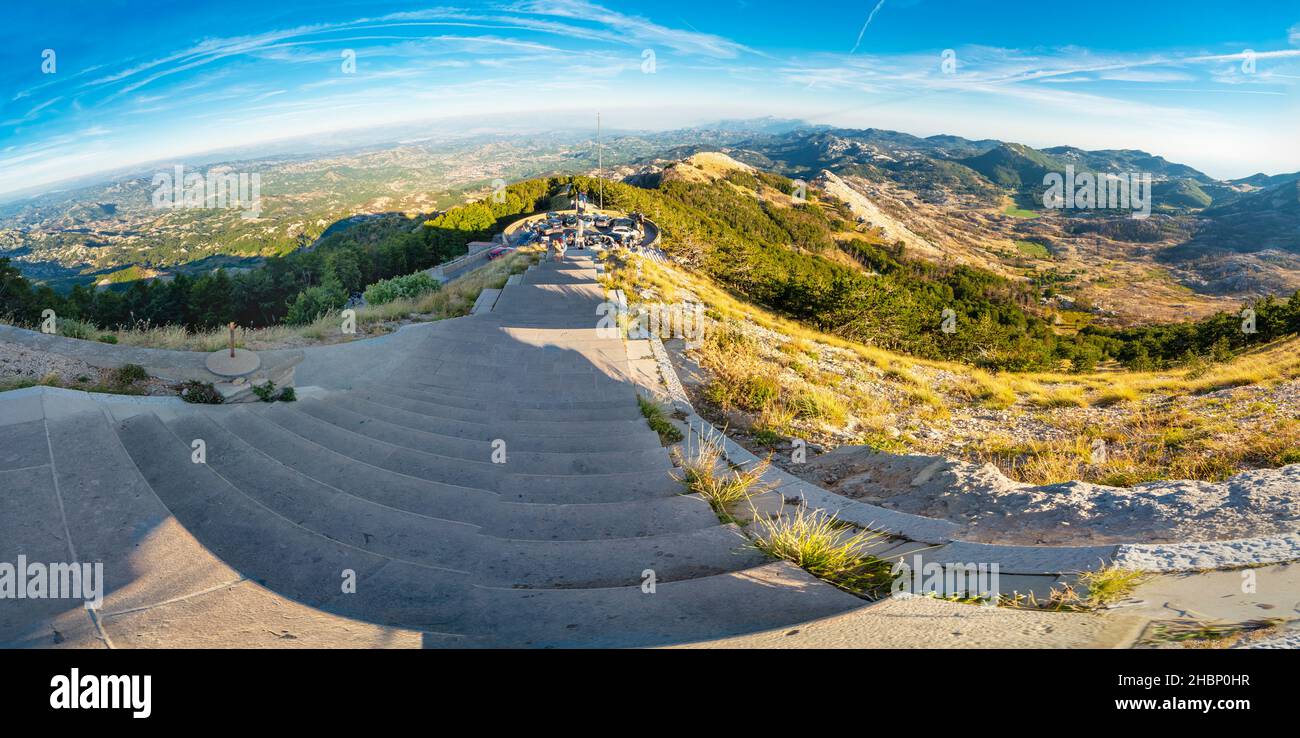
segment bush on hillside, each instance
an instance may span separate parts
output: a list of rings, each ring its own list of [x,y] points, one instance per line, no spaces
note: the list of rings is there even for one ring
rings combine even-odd
[[[291,304],[285,320],[290,324],[303,325],[308,324],[329,313],[343,307],[347,300],[347,295],[338,283],[330,281],[324,284],[314,286],[300,292]]]
[[[379,281],[367,287],[364,293],[364,297],[367,304],[374,305],[384,304],[401,299],[414,299],[438,290],[440,286],[438,282],[424,272],[416,273]]]

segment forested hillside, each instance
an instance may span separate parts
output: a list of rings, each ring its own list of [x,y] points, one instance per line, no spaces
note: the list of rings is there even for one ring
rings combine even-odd
[[[104,328],[149,325],[183,325],[192,329],[212,328],[233,321],[245,327],[261,327],[281,322],[304,323],[344,304],[349,295],[376,281],[425,269],[464,254],[466,242],[486,238],[515,217],[531,211],[549,192],[549,182],[543,180],[530,180],[508,187],[503,202],[481,201],[453,209],[425,223],[397,217],[362,223],[323,239],[316,248],[269,259],[264,267],[232,274],[222,269],[197,278],[181,275],[170,281],[134,282],[124,290],[75,287],[64,296],[45,286],[32,287],[6,259],[0,259],[0,318],[26,325],[35,325],[44,309],[53,309],[60,317],[89,322]]]
[[[644,212],[661,226],[668,253],[747,299],[844,338],[926,358],[954,360],[998,370],[1090,369],[1108,359],[1139,370],[1202,360],[1220,360],[1250,346],[1300,331],[1300,296],[1256,303],[1255,333],[1243,331],[1241,316],[1221,314],[1199,322],[1118,330],[1087,326],[1076,332],[1059,331],[1041,305],[1042,287],[970,266],[909,258],[903,245],[886,243],[858,228],[845,205],[813,189],[803,201],[792,198],[794,183],[771,173],[739,168],[709,177],[691,179],[667,175],[653,189],[605,181],[604,197],[607,207]],[[65,297],[30,285],[0,260],[0,314],[20,323],[35,324],[44,308],[104,327],[174,323],[201,330],[233,321],[245,326],[306,322],[343,305],[348,296],[379,280],[424,269],[463,254],[466,242],[486,238],[517,217],[548,207],[550,198],[566,185],[594,193],[600,184],[595,178],[570,176],[528,180],[508,187],[503,202],[485,200],[459,207],[423,224],[397,217],[364,223],[326,238],[315,249],[268,260],[266,267],[232,275],[221,270],[198,278],[180,276],[169,282],[136,282],[123,291],[75,289]],[[945,310],[952,317],[945,332]]]

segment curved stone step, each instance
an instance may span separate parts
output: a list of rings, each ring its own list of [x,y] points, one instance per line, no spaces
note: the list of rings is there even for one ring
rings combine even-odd
[[[484,534],[504,538],[550,540],[573,540],[635,537],[717,526],[717,518],[707,504],[696,497],[683,495],[585,504],[504,503],[495,493],[420,479],[379,468],[313,443],[243,408],[229,412],[215,408],[208,416],[264,454],[305,475],[328,483],[353,495],[391,507],[429,516],[479,525]]]
[[[404,410],[424,417],[437,424],[439,434],[490,441],[507,433],[514,436],[570,436],[576,426],[572,423],[540,421],[505,421],[491,422],[481,417],[473,421],[447,418],[439,414],[439,408],[413,399],[392,394],[385,391],[362,388],[348,391],[370,402]],[[630,419],[611,421],[596,421],[580,424],[586,436],[643,436],[648,427],[644,419]]]
[[[566,386],[543,391],[509,385],[492,384],[476,389],[468,389],[464,383],[450,383],[426,377],[405,381],[408,385],[419,388],[423,391],[458,393],[465,397],[481,396],[486,392],[504,400],[515,401],[524,401],[540,398],[586,400],[618,400],[627,398],[632,390],[631,385],[619,384],[603,388],[592,389],[585,386],[581,389]]]
[[[505,398],[494,396],[451,394],[425,389],[418,383],[406,383],[399,386],[405,391],[401,396],[440,405],[474,409],[523,409],[546,410],[559,409],[572,410],[587,409],[626,408],[630,403],[635,404],[635,393],[630,387],[625,396],[612,399],[591,400],[556,398]],[[357,386],[357,390],[384,392],[393,389],[391,385],[366,384]]]
[[[567,422],[587,422],[605,420],[633,420],[641,418],[640,410],[631,397],[623,399],[620,406],[609,400],[607,406],[585,408],[534,408],[520,407],[507,403],[493,403],[485,400],[480,407],[465,407],[445,402],[434,393],[411,389],[399,384],[394,384],[385,388],[384,392],[421,402],[432,412],[437,412],[440,417],[473,422],[486,418],[491,422],[503,420],[521,420]]]
[[[640,583],[647,570],[654,571],[659,582],[677,581],[736,571],[761,565],[770,559],[751,545],[735,526],[727,525],[651,537],[574,541],[507,541],[484,549],[475,570],[480,583],[499,583],[545,589],[598,588],[633,586]]]
[[[406,582],[393,582],[380,574],[393,560],[327,538],[288,520],[254,501],[205,465],[190,463],[187,452],[178,462],[177,457],[188,450],[157,417],[143,413],[118,423],[118,434],[142,474],[175,517],[209,550],[247,577],[286,597],[333,612],[332,603],[358,597],[364,591],[371,611],[382,614],[384,603],[400,600],[405,608],[419,610],[425,630],[454,633],[466,620],[465,604],[475,592],[468,574],[405,563]],[[344,584],[354,574],[357,581],[357,594],[344,593]]]
[[[358,498],[331,485],[306,476],[260,452],[207,417],[191,413],[166,422],[176,439],[170,466],[190,463],[189,439],[202,439],[206,445],[206,465],[224,480],[261,505],[300,526],[328,538],[388,558],[396,558],[420,564],[468,572],[473,566],[481,543],[477,526],[421,515]],[[157,454],[150,462],[162,465],[169,460]]]
[[[481,389],[486,394],[490,394],[500,387],[509,386],[516,392],[532,392],[542,394],[558,394],[575,399],[607,399],[602,394],[607,395],[626,385],[618,367],[609,369],[609,373],[593,371],[568,373],[528,374],[504,368],[485,370],[443,368],[422,370],[417,376],[432,384],[444,385],[448,384],[465,388]],[[394,380],[402,384],[409,380],[396,373]],[[410,377],[409,381],[415,381],[417,377]]]
[[[429,454],[459,461],[461,466],[470,465],[485,473],[567,474],[580,475],[649,470],[669,471],[672,467],[667,451],[659,446],[633,450],[591,451],[583,453],[563,452],[536,452],[510,448],[510,439],[503,436],[505,455],[503,464],[493,462],[494,449],[491,444],[480,446],[478,456],[469,456],[474,450],[447,443],[445,437],[390,423],[378,417],[360,414],[337,403],[310,398],[295,404],[293,411],[303,413],[366,437]],[[581,428],[575,428],[572,434],[581,433]]]
[[[386,506],[437,518],[475,523],[488,519],[501,498],[496,492],[447,484],[439,481],[409,476],[371,464],[368,460],[340,453],[301,436],[246,408],[234,409],[218,408],[208,412],[208,417],[264,454],[303,474],[319,480],[324,480],[352,494]]]
[[[190,463],[187,439],[202,438],[206,445],[208,467],[241,492],[287,520],[330,539],[389,558],[472,573],[477,584],[550,588],[624,586],[636,583],[644,569],[653,567],[664,582],[746,568],[765,560],[734,527],[720,526],[658,536],[599,540],[513,540],[480,535],[477,526],[431,518],[379,505],[301,474],[265,456],[208,418],[187,414],[166,423],[176,437],[173,463]]]
[[[465,444],[470,458],[482,458],[491,453],[490,441],[471,439],[445,435],[442,424],[435,419],[396,406],[375,402],[373,393],[364,396],[354,391],[338,393],[330,396],[330,401],[353,412]],[[616,436],[590,436],[584,433],[579,436],[509,435],[508,447],[522,451],[561,453],[646,450],[660,446],[659,437],[646,427],[647,433],[632,433]],[[400,406],[401,399],[389,399]]]
[[[582,503],[620,501],[678,494],[681,488],[667,473],[660,471],[644,471],[596,475],[544,475],[497,473],[468,468],[464,464],[451,463],[444,457],[438,457],[375,440],[343,429],[305,414],[275,408],[263,414],[278,425],[320,445],[344,455],[363,460],[369,464],[410,476],[461,486],[499,492],[503,499],[517,502]]]
[[[840,591],[783,562],[774,562],[748,570],[656,585],[652,594],[638,587],[581,590],[498,590],[477,592],[467,630],[488,634],[486,645],[501,647],[622,648],[679,644],[787,627],[857,610],[870,605],[862,600]]]
[[[521,540],[587,540],[652,536],[718,526],[717,516],[705,501],[689,494],[654,498],[581,504],[500,503],[493,508],[489,518],[480,523],[482,534]]]

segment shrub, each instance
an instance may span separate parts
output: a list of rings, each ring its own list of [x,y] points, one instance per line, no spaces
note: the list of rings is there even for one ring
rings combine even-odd
[[[311,323],[323,316],[342,307],[347,302],[347,295],[337,283],[331,282],[311,287],[299,293],[290,306],[285,321],[291,324],[304,325]]]
[[[89,340],[96,334],[95,327],[89,323],[82,321],[70,319],[57,320],[57,330],[58,334],[66,337],[78,339]]]
[[[116,335],[110,334],[104,334],[99,336],[98,341],[108,344],[117,344],[118,342]]]
[[[179,394],[185,402],[200,404],[222,404],[224,399],[211,383],[207,383],[191,380],[182,384]]]
[[[112,376],[113,381],[120,385],[130,385],[136,382],[145,380],[149,378],[148,372],[141,365],[128,363],[114,370]]]
[[[277,401],[288,402],[296,401],[296,393],[293,387],[285,387],[277,389],[277,387],[273,381],[267,380],[264,384],[258,385],[252,385],[252,390],[257,397],[263,402],[272,403]]]
[[[383,304],[400,299],[415,299],[431,292],[437,291],[440,287],[439,283],[427,274],[423,272],[416,273],[379,281],[366,288],[364,295],[367,304],[376,305]]]

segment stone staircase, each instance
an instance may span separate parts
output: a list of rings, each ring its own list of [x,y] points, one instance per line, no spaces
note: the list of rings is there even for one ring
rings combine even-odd
[[[109,592],[93,623],[103,641],[130,639],[112,627],[117,614],[188,597],[213,585],[203,577],[190,578],[179,560],[137,555],[140,542],[171,517],[193,541],[185,556],[207,555],[243,579],[302,605],[365,623],[435,635],[436,646],[642,646],[684,643],[782,627],[857,609],[867,604],[753,550],[734,525],[722,525],[702,500],[682,495],[668,454],[640,415],[622,339],[596,337],[597,306],[604,298],[590,259],[541,263],[503,290],[491,312],[436,324],[404,358],[387,366],[382,380],[360,371],[353,386],[306,393],[296,404],[113,408],[82,400],[44,397],[40,418],[1,427],[5,485],[35,504],[21,510],[10,494],[0,542],[35,561],[104,560]],[[0,642],[40,645],[58,605],[24,605],[0,619]],[[343,592],[345,574],[354,575],[355,592]],[[147,598],[136,597],[141,578],[149,581]],[[191,458],[201,440],[206,464]]]
[[[1007,614],[936,601],[872,605],[756,551],[734,525],[722,525],[703,500],[681,493],[668,452],[638,412],[636,374],[623,340],[596,335],[597,307],[604,299],[591,259],[540,263],[503,290],[489,312],[422,326],[377,340],[307,351],[299,402],[233,406],[198,406],[37,389],[0,394],[0,561],[104,562],[104,603],[93,613],[68,600],[0,601],[0,646],[216,646],[631,647],[710,643],[733,645],[919,645],[932,634],[935,616],[960,624],[975,616],[987,645],[1012,645],[1002,630],[1009,628],[1027,645],[1039,645],[1043,633],[1071,634],[1073,646],[1111,643],[1124,638],[1085,616]]]

